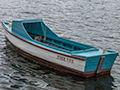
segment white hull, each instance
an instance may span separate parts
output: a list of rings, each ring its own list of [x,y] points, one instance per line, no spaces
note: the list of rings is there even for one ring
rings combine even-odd
[[[66,56],[66,55],[53,52],[49,50],[44,50],[46,49],[41,48],[37,45],[34,45],[30,43],[26,42],[26,41],[16,37],[9,33],[10,32],[5,31],[5,35],[10,42],[15,46],[19,48],[25,52],[26,52],[32,55],[42,59],[50,62],[53,63],[69,68],[77,71],[84,72],[85,68],[85,65],[86,61],[84,60],[82,60]]]

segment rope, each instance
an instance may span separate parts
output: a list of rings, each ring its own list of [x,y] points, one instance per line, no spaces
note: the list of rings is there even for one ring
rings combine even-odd
[[[46,26],[45,24],[44,36],[44,43],[46,40]]]

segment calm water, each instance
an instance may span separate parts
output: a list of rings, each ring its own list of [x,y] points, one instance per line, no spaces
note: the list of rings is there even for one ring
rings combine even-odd
[[[47,25],[58,35],[65,38],[86,44],[94,46],[100,48],[107,49],[116,50],[120,52],[120,0],[1,0],[0,3],[0,22],[4,21],[9,22],[13,20],[30,19],[43,19],[46,24]],[[39,65],[29,61],[29,60],[24,58],[20,56],[10,48],[9,44],[6,40],[4,36],[4,30],[1,25],[0,30],[0,90],[120,90],[120,55],[115,62],[110,75],[107,75],[99,77],[94,77],[86,79],[81,79],[83,78],[69,75],[64,75],[64,73],[61,73],[53,71],[48,68]]]

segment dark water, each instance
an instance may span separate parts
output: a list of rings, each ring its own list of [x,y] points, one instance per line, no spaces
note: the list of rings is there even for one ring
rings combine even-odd
[[[103,48],[120,51],[120,0],[1,0],[0,3],[0,22],[4,21],[9,22],[13,20],[30,19],[43,19],[46,24],[47,25],[56,33],[61,37],[67,38],[71,40],[94,46],[99,48]],[[115,62],[110,75],[107,75],[99,77],[94,77],[86,79],[84,79],[80,77],[72,76],[70,75],[53,71],[48,68],[39,65],[29,61],[29,60],[24,58],[20,56],[10,48],[9,44],[6,40],[4,36],[4,30],[1,25],[0,30],[0,90],[120,90],[120,55]]]

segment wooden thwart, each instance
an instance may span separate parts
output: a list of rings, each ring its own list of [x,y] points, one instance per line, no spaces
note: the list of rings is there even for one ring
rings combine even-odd
[[[96,74],[100,74],[101,70],[105,57],[106,56],[102,56],[100,59],[96,72]]]

